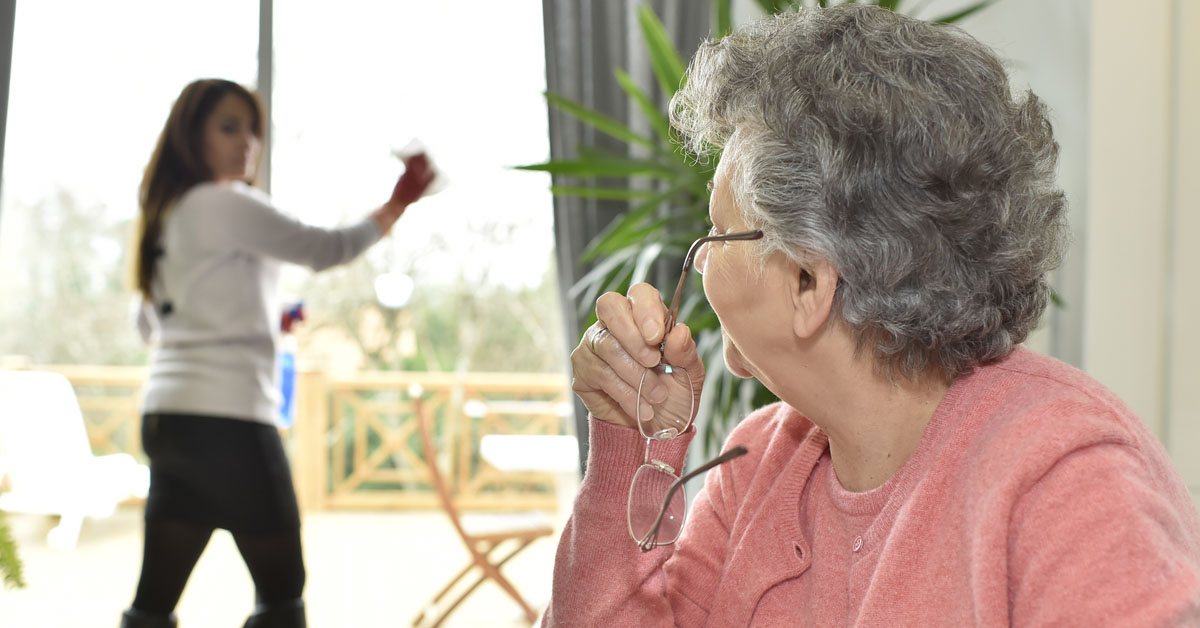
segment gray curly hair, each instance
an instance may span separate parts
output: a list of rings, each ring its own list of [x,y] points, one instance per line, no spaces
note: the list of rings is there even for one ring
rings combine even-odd
[[[915,378],[932,369],[950,378],[1007,355],[1032,329],[1049,301],[1048,272],[1059,266],[1066,244],[1065,197],[1053,180],[1058,150],[1044,106],[1032,92],[1014,100],[1005,71],[993,52],[958,28],[927,23],[869,5],[846,4],[771,17],[719,40],[706,42],[689,65],[686,84],[671,101],[671,119],[689,149],[703,157],[730,144],[727,158],[736,159],[731,190],[748,223],[764,229],[763,255],[780,250],[804,267],[815,259],[829,261],[840,274],[834,314],[853,334],[860,352],[870,348],[883,374]]]

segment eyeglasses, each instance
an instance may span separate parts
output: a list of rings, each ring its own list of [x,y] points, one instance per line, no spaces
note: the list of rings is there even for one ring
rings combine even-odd
[[[651,457],[651,443],[673,439],[683,433],[692,424],[701,392],[686,369],[668,364],[663,358],[659,364],[645,370],[639,383],[635,414],[639,430],[646,439],[644,461],[635,474],[630,489],[627,514],[630,534],[643,550],[672,543],[679,537],[686,514],[686,490],[682,485],[689,479],[719,464],[746,453],[745,448],[735,447],[681,478],[670,465]],[[761,229],[724,235],[709,235],[694,241],[684,260],[682,272],[668,312],[660,355],[665,351],[666,337],[676,324],[683,288],[696,254],[702,246],[714,242],[762,239]]]

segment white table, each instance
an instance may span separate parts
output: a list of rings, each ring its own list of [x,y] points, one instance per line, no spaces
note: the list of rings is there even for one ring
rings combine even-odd
[[[481,437],[480,452],[483,459],[501,471],[535,471],[552,473],[555,478],[560,523],[565,521],[571,512],[575,496],[578,490],[579,476],[578,442],[576,436],[562,435],[524,435],[491,434]]]

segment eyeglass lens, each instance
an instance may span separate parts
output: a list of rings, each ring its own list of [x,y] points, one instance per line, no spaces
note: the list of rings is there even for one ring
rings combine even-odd
[[[645,464],[638,469],[630,488],[628,520],[631,536],[640,544],[645,543],[654,530],[654,526],[662,509],[664,498],[678,477],[653,464]],[[656,532],[655,544],[667,544],[676,540],[682,528],[686,506],[686,495],[681,489],[672,496]]]
[[[686,492],[685,483],[699,475],[728,461],[746,454],[748,450],[743,445],[735,445],[713,459],[680,477],[676,477],[670,467],[656,460],[640,467],[631,486],[629,504],[629,525],[631,534],[643,550],[672,543],[679,537],[686,517]],[[649,513],[649,502],[657,496],[659,506],[653,513]],[[664,485],[668,480],[672,483]]]
[[[639,429],[643,436],[650,439],[663,440],[673,438],[687,429],[695,413],[695,386],[691,376],[686,369],[679,368],[661,361],[659,365],[645,370],[639,383],[637,410],[637,421]]]

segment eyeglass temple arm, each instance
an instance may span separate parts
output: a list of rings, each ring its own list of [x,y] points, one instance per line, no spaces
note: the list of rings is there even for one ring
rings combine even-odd
[[[665,325],[664,342],[665,343],[666,336],[673,328],[676,322],[683,289],[696,252],[704,243],[708,241],[708,238],[700,238],[693,243],[684,259],[681,275],[672,299]]]
[[[659,528],[674,495],[686,482],[700,474],[728,461],[747,454],[748,450],[743,446],[737,445],[715,458],[675,480],[669,488],[659,512],[648,534],[640,545],[644,552],[654,548]]]

